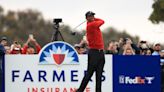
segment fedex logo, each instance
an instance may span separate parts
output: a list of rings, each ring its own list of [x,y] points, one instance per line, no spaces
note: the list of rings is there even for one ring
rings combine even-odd
[[[145,77],[137,76],[133,78],[129,76],[120,75],[119,78],[119,83],[122,84],[142,84],[140,85],[147,84],[152,84],[152,83],[155,78],[153,77]]]

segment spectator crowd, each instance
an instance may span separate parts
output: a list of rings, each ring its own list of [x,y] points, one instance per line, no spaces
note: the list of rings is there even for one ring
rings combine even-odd
[[[12,46],[9,45],[7,37],[2,37],[0,43],[4,48],[5,50],[5,54],[38,54],[41,49],[41,47],[36,40],[37,39],[32,38],[34,37],[29,36],[29,37],[26,42],[25,42],[23,46],[21,46],[21,45],[18,41],[14,41],[11,45]]]
[[[163,51],[160,43],[156,43],[152,45],[151,45],[146,41],[139,41],[138,43],[134,43],[130,38],[121,38],[117,41],[115,40],[109,41],[109,43],[107,47],[104,52],[105,52],[105,54],[123,55],[160,55],[161,57],[161,61],[164,61],[164,49]],[[81,54],[86,54],[88,51],[87,41],[85,35],[79,44],[75,44],[74,46],[78,53]]]
[[[106,47],[104,51],[106,55],[107,54],[122,55],[160,55],[161,57],[161,61],[163,61],[164,63],[164,50],[161,49],[161,44],[159,43],[155,43],[154,45],[150,45],[147,41],[141,41],[137,43],[135,43],[129,38],[120,38],[118,41],[114,40],[109,41],[107,48]],[[3,46],[5,50],[5,54],[38,54],[41,49],[41,47],[35,38],[30,36],[29,37],[26,42],[22,45],[17,41],[15,41],[10,45],[9,45],[7,37],[2,37],[0,40],[0,45],[2,45]],[[74,45],[74,47],[78,53],[79,54],[87,54],[88,50],[87,42],[86,37],[87,36],[84,36],[80,43]]]
[[[118,41],[114,40],[109,41],[107,48],[106,47],[104,51],[106,55],[107,54],[122,55],[157,55],[161,56],[161,62],[164,62],[164,50],[161,49],[161,44],[159,43],[155,43],[154,45],[150,45],[147,41],[139,41],[138,43],[134,43],[130,38],[120,38]],[[3,46],[5,53],[6,54],[38,54],[41,49],[41,47],[37,41],[38,40],[34,39],[33,35],[29,35],[29,37],[26,42],[22,45],[17,41],[15,41],[10,45],[9,45],[7,37],[2,37],[0,40],[1,49]],[[86,36],[84,36],[80,43],[74,45],[74,47],[78,53],[79,54],[87,54],[88,52],[88,48]]]

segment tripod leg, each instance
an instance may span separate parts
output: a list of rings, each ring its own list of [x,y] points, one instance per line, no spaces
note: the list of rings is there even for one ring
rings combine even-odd
[[[54,30],[55,28],[54,33],[52,37],[52,43],[54,41],[58,41],[59,40],[58,36],[59,38],[59,34],[63,42],[64,40],[64,39],[60,31],[59,30],[59,25],[55,25],[54,28]]]
[[[52,39],[52,43],[54,41],[58,41],[58,31],[55,31],[51,39]]]
[[[55,37],[54,41],[58,41],[58,37],[59,31],[56,31]]]
[[[55,38],[55,34],[54,32],[51,38],[51,42],[53,42]]]
[[[59,30],[59,34],[62,40],[63,42],[64,40],[64,39],[60,31]]]

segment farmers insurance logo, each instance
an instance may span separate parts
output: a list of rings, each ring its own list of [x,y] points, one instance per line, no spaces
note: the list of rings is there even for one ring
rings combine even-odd
[[[65,42],[57,41],[55,42],[50,43],[45,46],[44,46],[39,55],[40,56],[39,59],[39,64],[53,64],[57,65],[72,64],[79,64],[79,60],[78,55],[75,49],[69,44]]]

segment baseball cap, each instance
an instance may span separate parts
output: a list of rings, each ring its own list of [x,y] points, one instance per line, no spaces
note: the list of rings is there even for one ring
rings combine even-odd
[[[89,12],[86,12],[85,16],[87,17],[90,16],[94,16],[95,14],[95,13],[91,11],[87,11]]]
[[[160,46],[160,43],[155,43],[154,46]]]
[[[0,40],[0,42],[4,40],[7,41],[7,37],[2,37]]]
[[[164,50],[161,50],[162,53],[164,53]]]
[[[7,37],[2,37],[1,40],[7,40]]]
[[[81,48],[81,45],[80,44],[76,44],[75,43],[74,48]]]
[[[19,51],[20,49],[21,48],[16,48],[18,47],[14,48],[15,51]]]

